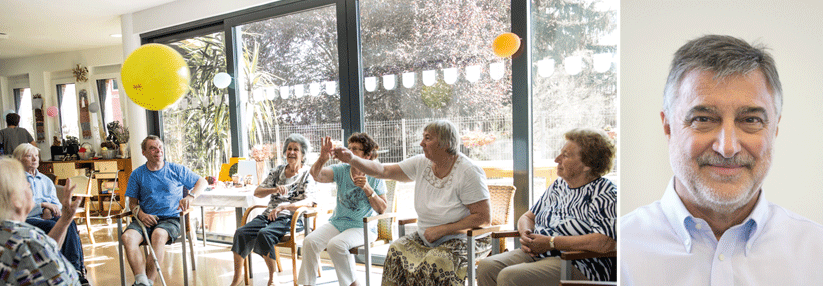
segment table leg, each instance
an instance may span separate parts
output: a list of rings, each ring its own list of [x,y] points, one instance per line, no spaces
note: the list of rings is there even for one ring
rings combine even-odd
[[[201,206],[201,222],[203,238],[203,244],[205,248],[206,246],[207,240],[207,236],[206,232],[205,223],[204,206]]]

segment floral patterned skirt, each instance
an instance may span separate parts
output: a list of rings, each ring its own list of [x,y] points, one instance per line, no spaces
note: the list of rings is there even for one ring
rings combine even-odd
[[[412,285],[416,286],[443,285],[450,285],[454,286],[463,285],[467,275],[467,263],[468,265],[466,239],[455,239],[449,240],[436,247],[426,247],[416,231],[415,233],[405,236],[392,243],[389,249],[384,266],[382,285]],[[475,241],[476,261],[488,255],[491,250],[491,237],[485,237]]]

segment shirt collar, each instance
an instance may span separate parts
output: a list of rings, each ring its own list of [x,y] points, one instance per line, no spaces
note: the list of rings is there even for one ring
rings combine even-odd
[[[696,218],[691,215],[674,189],[675,182],[673,177],[672,177],[661,200],[661,204],[662,210],[667,220],[672,227],[677,237],[684,245],[686,251],[691,253],[692,239],[687,228],[694,228]],[[743,227],[743,234],[740,238],[746,243],[745,252],[747,256],[754,242],[760,235],[770,216],[770,210],[764,193],[761,189],[758,200],[749,216],[740,225],[731,227]]]

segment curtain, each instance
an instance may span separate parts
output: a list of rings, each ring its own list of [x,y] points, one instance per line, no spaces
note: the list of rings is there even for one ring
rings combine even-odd
[[[23,89],[13,89],[15,105],[15,112],[19,114],[19,110],[21,102],[22,93]]]
[[[57,105],[59,109],[62,109],[62,102],[65,85],[61,84],[56,85],[57,93],[57,97],[58,103]],[[63,138],[65,134],[62,134],[62,110],[60,110],[60,115],[57,116],[58,122],[58,127],[57,129],[60,133],[60,137]]]
[[[102,134],[108,134],[107,129],[107,123],[105,119],[106,118],[105,114],[107,105],[106,104],[107,90],[108,92],[107,86],[107,82],[111,79],[101,79],[97,81],[98,97],[99,108],[99,112],[102,119],[104,119],[99,122],[103,122],[101,129],[105,132]],[[104,140],[106,138],[101,138]]]

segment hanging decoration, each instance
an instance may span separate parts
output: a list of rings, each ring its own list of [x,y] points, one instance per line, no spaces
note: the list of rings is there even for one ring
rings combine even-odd
[[[82,89],[79,93],[79,99],[80,109],[79,115],[81,131],[83,139],[92,139],[89,109],[88,93],[86,89]]]
[[[126,93],[133,102],[148,110],[161,110],[176,102],[180,97],[189,92],[190,71],[186,62],[180,54],[171,47],[160,44],[146,44],[133,51],[126,59],[121,69],[122,86]]]
[[[80,64],[77,64],[76,68],[73,69],[73,73],[76,81],[82,83],[87,81],[88,80],[87,75],[88,77],[88,69],[87,67],[83,67],[82,68]]]
[[[50,117],[55,117],[58,115],[59,111],[58,107],[56,106],[52,106],[47,109],[47,115]]]
[[[511,56],[517,52],[520,47],[521,41],[520,37],[513,33],[504,33],[497,36],[493,42],[493,50],[494,54],[498,56],[503,58]]]

